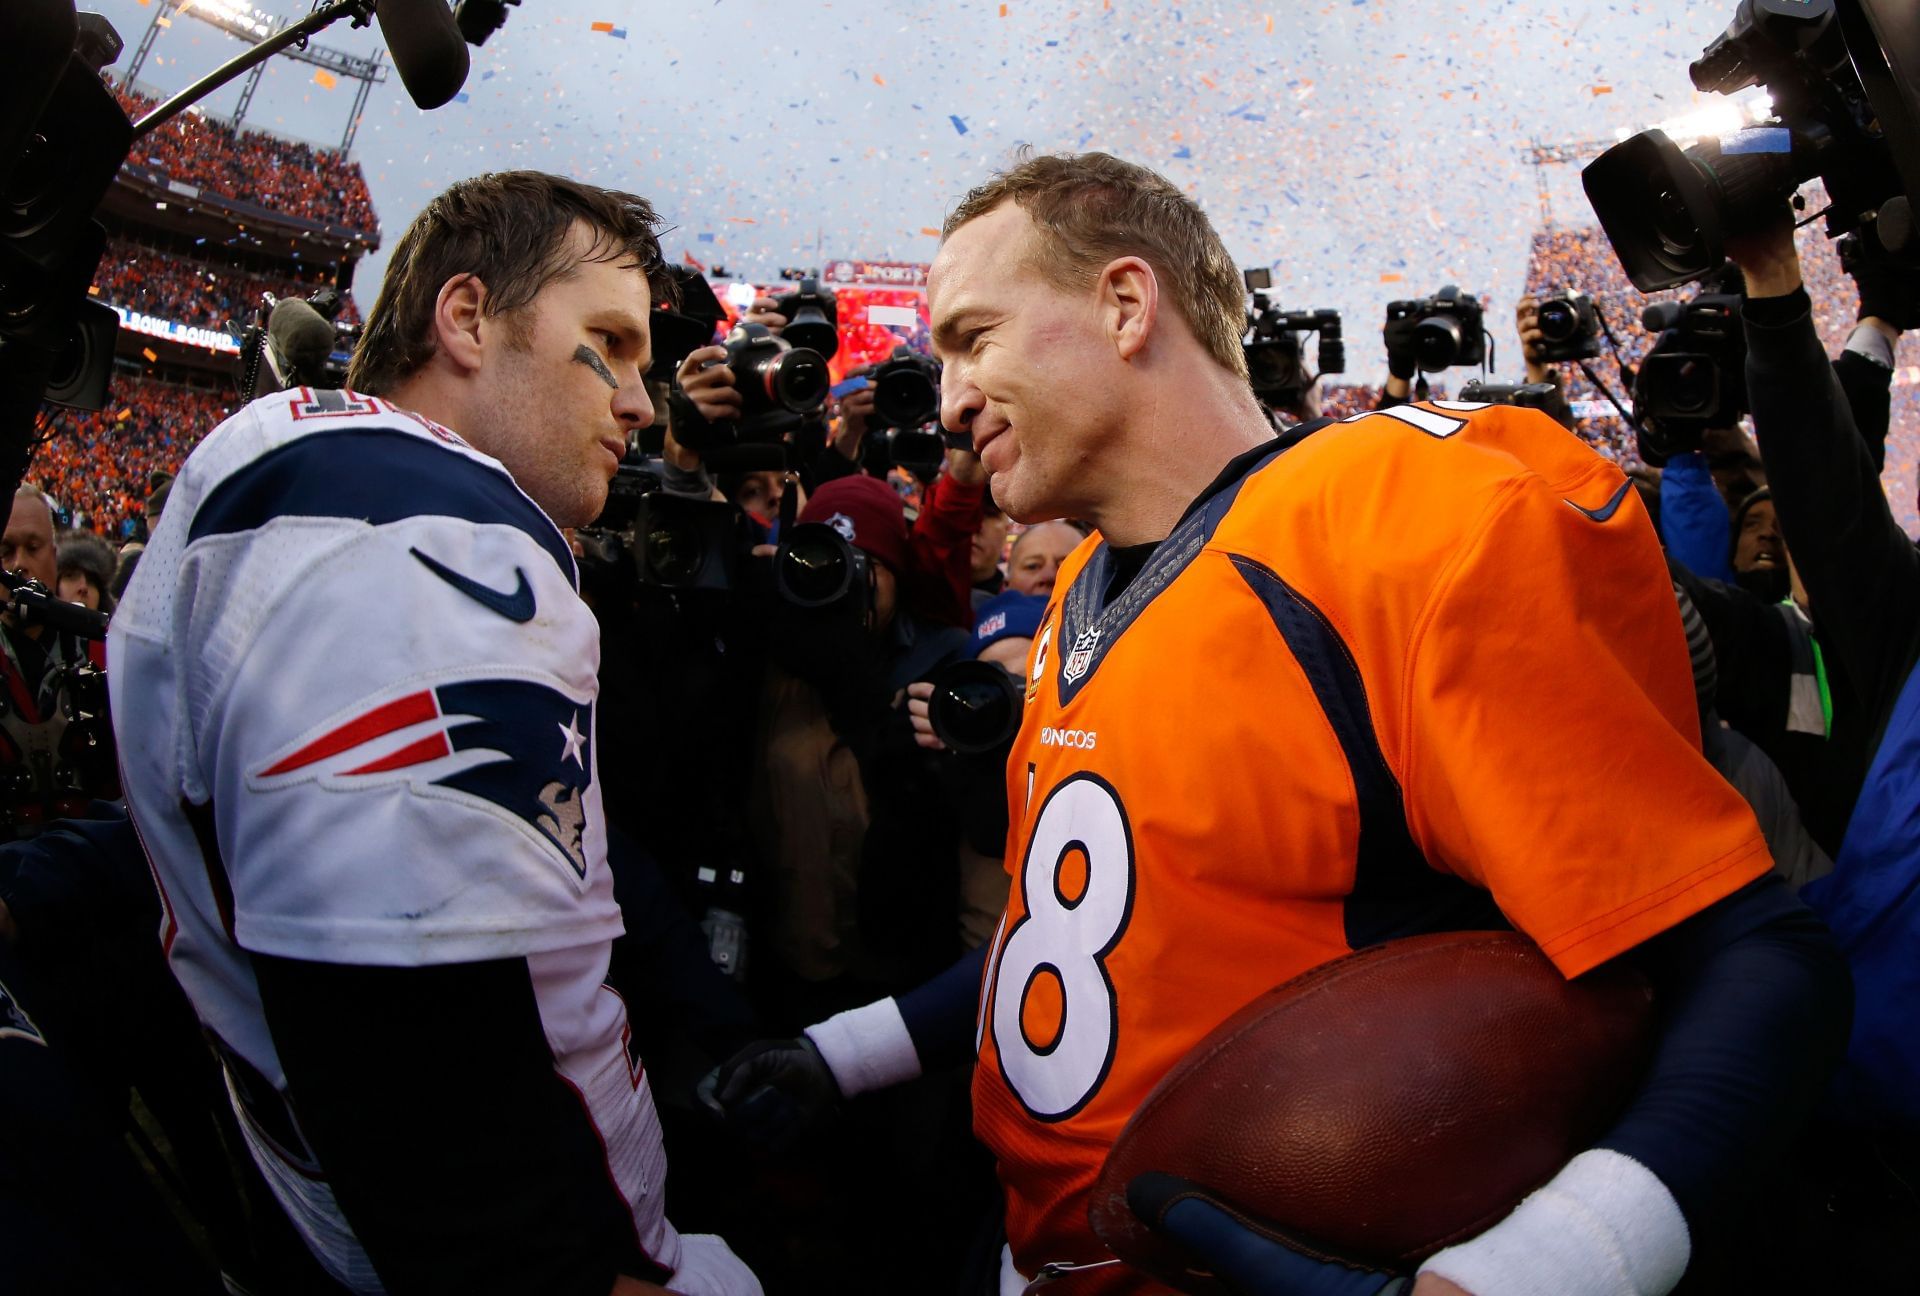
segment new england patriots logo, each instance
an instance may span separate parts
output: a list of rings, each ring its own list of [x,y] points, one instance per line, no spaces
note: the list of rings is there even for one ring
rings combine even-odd
[[[372,704],[274,756],[247,777],[250,789],[263,792],[311,781],[339,791],[403,782],[418,792],[439,788],[483,801],[516,817],[559,851],[579,879],[586,876],[586,796],[592,769],[593,707],[534,681],[496,678],[448,683]]]

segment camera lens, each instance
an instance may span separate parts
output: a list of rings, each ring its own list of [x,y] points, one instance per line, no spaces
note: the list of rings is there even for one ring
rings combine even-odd
[[[813,350],[796,348],[772,357],[765,361],[761,370],[767,396],[772,404],[796,413],[805,413],[819,408],[824,402],[831,380],[825,359]]]
[[[703,555],[699,535],[673,519],[656,518],[644,537],[643,555],[649,572],[657,583],[664,586],[678,586],[690,584],[698,573]]]
[[[1423,319],[1416,325],[1414,338],[1416,354],[1420,368],[1429,372],[1436,372],[1452,366],[1461,352],[1465,338],[1459,322],[1450,316],[1434,315]]]
[[[912,427],[931,421],[938,412],[938,390],[931,378],[916,366],[891,371],[884,375],[874,387],[875,412],[885,424],[896,427]]]
[[[845,596],[852,579],[854,564],[851,547],[832,527],[819,523],[808,523],[795,526],[776,556],[776,582],[783,596],[790,602],[802,607],[825,607]]]
[[[1688,265],[1699,253],[1700,233],[1682,195],[1672,188],[1663,188],[1655,195],[1652,210],[1652,229],[1661,257],[1676,266]]]
[[[1699,358],[1687,357],[1670,370],[1670,385],[1665,393],[1668,405],[1676,416],[1702,416],[1714,406],[1716,394],[1716,371],[1712,365]]]
[[[1552,343],[1560,343],[1569,340],[1577,330],[1578,316],[1572,304],[1564,299],[1555,299],[1540,304],[1537,313],[1537,322],[1544,339]]]
[[[1021,713],[1020,683],[1004,669],[989,662],[962,661],[943,668],[931,680],[935,688],[929,702],[929,719],[936,735],[950,749],[967,755],[993,751],[1009,740],[1017,730]]]

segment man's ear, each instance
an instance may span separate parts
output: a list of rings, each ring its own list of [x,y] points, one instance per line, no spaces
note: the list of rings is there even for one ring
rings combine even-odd
[[[1116,259],[1104,268],[1097,283],[1098,305],[1103,323],[1121,359],[1132,360],[1144,350],[1156,326],[1159,301],[1157,277],[1149,264],[1141,257],[1129,256]]]
[[[478,277],[470,273],[463,273],[450,279],[443,285],[436,298],[433,319],[437,352],[465,372],[479,369],[482,349],[481,335],[487,297],[486,287]]]

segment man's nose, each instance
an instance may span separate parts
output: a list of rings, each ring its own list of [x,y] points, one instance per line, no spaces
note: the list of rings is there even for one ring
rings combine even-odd
[[[972,420],[984,404],[984,398],[975,386],[953,366],[947,366],[941,385],[941,423],[947,431],[955,433],[970,433]]]
[[[612,407],[614,415],[629,430],[645,429],[654,422],[656,412],[647,391],[643,375],[636,374],[634,379],[624,384],[613,394]]]

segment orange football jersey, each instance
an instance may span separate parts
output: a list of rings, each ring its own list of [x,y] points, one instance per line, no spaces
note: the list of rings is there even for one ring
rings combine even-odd
[[[1246,471],[1196,506],[1110,605],[1111,552],[1094,536],[1067,561],[1030,659],[1027,708],[1008,768],[1010,897],[983,977],[975,1128],[999,1160],[1012,1256],[1020,1273],[1107,1258],[1087,1222],[1088,1192],[1112,1140],[1154,1084],[1211,1028],[1270,987],[1351,950],[1415,932],[1510,925],[1530,936],[1569,978],[1635,946],[1764,873],[1771,862],[1752,812],[1702,758],[1690,664],[1674,598],[1652,524],[1623,473],[1537,411],[1434,402],[1362,415],[1243,459]],[[1148,1280],[1117,1265],[1074,1274],[1075,1293],[1148,1290]]]

